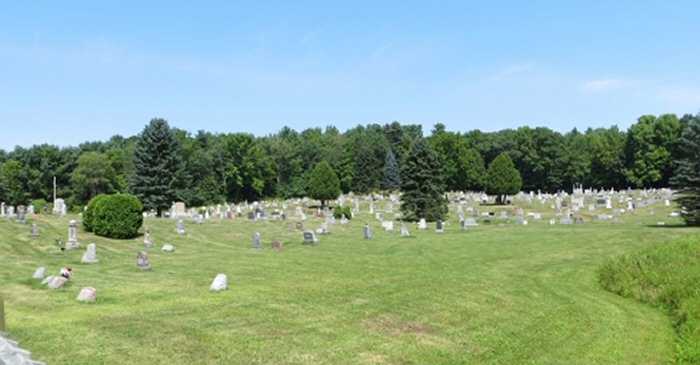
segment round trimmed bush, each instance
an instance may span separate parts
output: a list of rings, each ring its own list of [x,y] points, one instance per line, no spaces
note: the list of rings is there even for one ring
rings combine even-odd
[[[83,218],[82,222],[84,230],[88,232],[93,232],[93,218],[95,207],[101,199],[107,196],[103,194],[99,194],[89,201],[85,210],[83,213]]]
[[[104,195],[94,204],[88,218],[93,232],[97,235],[106,237],[122,239],[136,237],[143,222],[143,206],[139,199],[135,196],[127,194],[118,194],[116,195]]]

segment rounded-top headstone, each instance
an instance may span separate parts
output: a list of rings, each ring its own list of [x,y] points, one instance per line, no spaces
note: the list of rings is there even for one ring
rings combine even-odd
[[[210,287],[210,290],[215,291],[219,291],[227,289],[227,276],[224,274],[218,274],[215,278]]]
[[[39,267],[34,273],[32,278],[35,279],[44,279],[45,277],[45,268],[43,267]]]
[[[93,287],[88,287],[83,287],[80,292],[77,298],[75,298],[79,301],[84,301],[82,302],[91,301],[95,301],[96,299],[96,289]]]

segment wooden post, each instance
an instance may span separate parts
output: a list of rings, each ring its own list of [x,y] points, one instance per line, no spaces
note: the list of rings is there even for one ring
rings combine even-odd
[[[4,298],[1,294],[0,297],[0,334],[4,334],[7,332],[6,329],[4,311]]]

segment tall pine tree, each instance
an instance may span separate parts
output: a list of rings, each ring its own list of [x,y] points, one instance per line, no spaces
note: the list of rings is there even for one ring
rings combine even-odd
[[[129,184],[129,191],[138,197],[146,210],[155,210],[159,216],[170,207],[173,202],[180,199],[180,192],[184,179],[184,170],[185,166],[180,155],[181,145],[165,119],[152,119],[141,134],[134,153],[133,172]]]
[[[339,179],[332,167],[325,160],[317,163],[310,175],[310,196],[321,201],[322,207],[326,207],[326,201],[338,198],[341,192]]]
[[[496,195],[496,203],[505,203],[504,195],[513,195],[519,192],[522,185],[522,179],[519,172],[515,167],[510,157],[507,153],[502,153],[494,159],[489,166],[486,176],[485,189],[486,193],[490,195]]]
[[[405,219],[414,221],[423,218],[429,221],[443,220],[447,212],[447,206],[444,197],[444,185],[442,179],[442,174],[437,155],[423,138],[416,141],[401,170],[401,180],[402,202],[401,209]]]
[[[386,157],[385,164],[383,170],[383,175],[382,188],[387,190],[394,191],[400,189],[400,171],[399,166],[393,153],[391,150],[388,150]]]
[[[672,186],[679,190],[681,196],[676,200],[684,209],[681,215],[688,225],[700,225],[700,114],[689,120],[688,124],[685,128],[679,141],[679,146],[681,153],[681,158],[676,161],[677,165],[676,174],[671,180]]]

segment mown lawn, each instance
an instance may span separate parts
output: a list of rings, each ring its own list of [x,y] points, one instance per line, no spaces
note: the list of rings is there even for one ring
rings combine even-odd
[[[334,224],[317,246],[303,246],[301,232],[281,222],[207,221],[200,226],[186,220],[186,235],[175,234],[175,220],[148,219],[155,247],[148,250],[153,270],[145,273],[136,268],[136,252],[143,249],[143,238],[122,241],[103,239],[79,230],[81,244],[96,243],[99,264],[80,264],[84,249],[61,253],[52,242],[55,237],[66,240],[68,219],[52,216],[29,217],[40,225],[40,238],[30,238],[30,227],[0,218],[0,289],[5,295],[7,324],[11,337],[33,352],[35,359],[52,364],[454,364],[490,363],[507,364],[662,364],[674,360],[674,335],[671,318],[661,310],[601,289],[596,274],[603,260],[700,232],[696,229],[654,227],[657,221],[680,224],[679,220],[667,217],[669,209],[658,205],[654,216],[646,208],[624,216],[621,224],[588,220],[584,225],[548,226],[548,216],[527,226],[482,225],[462,234],[454,211],[443,235],[409,226],[413,237],[401,238],[398,232],[384,233],[377,221],[366,213],[345,226]],[[45,266],[48,274],[56,274],[62,266],[74,266],[74,277],[66,287],[52,292],[29,278],[38,266]],[[89,304],[74,300],[83,285],[98,288],[98,301]],[[229,291],[209,292],[209,285],[218,272],[229,275]],[[251,250],[253,232],[261,231],[264,249]],[[373,226],[373,240],[362,240],[365,219]],[[310,217],[305,227],[319,228],[322,220]],[[285,241],[283,250],[270,250],[272,240]],[[166,242],[177,247],[173,254],[159,251]]]

